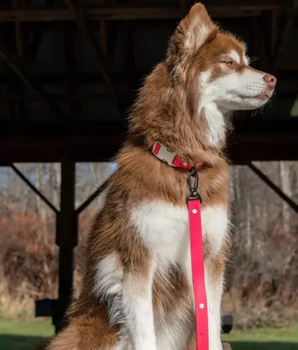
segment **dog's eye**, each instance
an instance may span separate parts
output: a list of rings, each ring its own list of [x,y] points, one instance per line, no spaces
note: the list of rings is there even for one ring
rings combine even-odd
[[[234,65],[234,61],[230,60],[225,62],[227,64],[225,65],[232,66]]]

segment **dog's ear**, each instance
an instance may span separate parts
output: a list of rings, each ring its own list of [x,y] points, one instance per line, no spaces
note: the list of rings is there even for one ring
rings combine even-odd
[[[217,28],[210,18],[204,5],[199,3],[192,7],[188,15],[181,21],[179,25],[178,30],[181,36],[180,39],[181,40],[180,44],[187,50],[192,51],[196,51],[205,43],[215,36],[218,29]]]
[[[218,30],[217,26],[213,23],[208,14],[204,5],[200,3],[198,3],[193,6],[188,14],[180,23],[175,33],[172,38],[169,48],[168,52],[168,56],[174,54],[183,55],[187,54],[191,54],[197,52],[201,46],[215,36]]]

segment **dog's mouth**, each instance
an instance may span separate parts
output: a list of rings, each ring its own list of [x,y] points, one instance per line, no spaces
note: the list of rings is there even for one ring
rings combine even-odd
[[[272,93],[267,92],[263,92],[263,93],[256,95],[245,95],[239,94],[239,97],[243,99],[253,99],[260,100],[264,101],[269,100],[272,94]]]
[[[269,93],[263,93],[261,94],[256,97],[255,98],[259,100],[268,100],[271,96],[271,94]]]

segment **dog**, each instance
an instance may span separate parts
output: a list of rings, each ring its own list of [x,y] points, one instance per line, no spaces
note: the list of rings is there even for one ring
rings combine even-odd
[[[126,140],[116,159],[119,167],[108,190],[105,206],[96,218],[90,232],[86,260],[87,266],[79,299],[73,302],[68,313],[68,326],[50,342],[49,350],[195,350],[195,319],[190,252],[188,215],[186,199],[189,194],[187,184],[188,170],[172,166],[170,157],[181,160],[183,165],[202,164],[198,171],[199,176],[199,192],[202,198],[202,216],[206,286],[208,306],[210,350],[222,350],[220,308],[224,285],[224,272],[229,250],[229,191],[229,164],[223,152],[232,112],[236,110],[250,110],[262,107],[272,96],[276,83],[276,77],[250,67],[245,45],[230,34],[221,31],[211,20],[204,6],[198,2],[179,24],[170,41],[166,57],[147,77],[129,117],[129,132]],[[162,149],[165,162],[161,161],[151,149],[157,143]]]

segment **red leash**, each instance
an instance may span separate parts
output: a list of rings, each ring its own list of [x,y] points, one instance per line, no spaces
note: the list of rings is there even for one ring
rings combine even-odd
[[[198,176],[197,169],[195,169],[189,176],[188,183],[191,194],[187,201],[188,205],[190,238],[191,255],[192,271],[192,276],[194,292],[196,319],[196,340],[197,338],[196,350],[209,350],[208,321],[208,313],[206,289],[204,271],[204,252],[201,213],[201,198],[198,192]],[[194,179],[194,184],[192,184],[192,176]]]
[[[152,148],[152,153],[158,158],[173,167],[176,167],[192,171],[188,177],[188,184],[190,191],[190,195],[187,200],[189,217],[190,243],[191,253],[192,276],[194,292],[196,319],[196,337],[197,339],[196,350],[209,350],[208,319],[208,312],[206,291],[204,271],[204,253],[202,229],[201,214],[201,198],[198,192],[199,179],[197,169],[203,164],[199,162],[196,166],[193,164],[185,162],[178,157],[169,149],[157,141]]]
[[[194,293],[195,301],[196,323],[196,335],[197,343],[196,350],[209,350],[208,325],[208,317],[207,300],[205,283],[204,272],[204,255],[202,231],[201,214],[201,204],[199,199],[195,200],[189,200],[188,203],[189,220],[190,234],[191,258],[192,266],[192,274]]]

